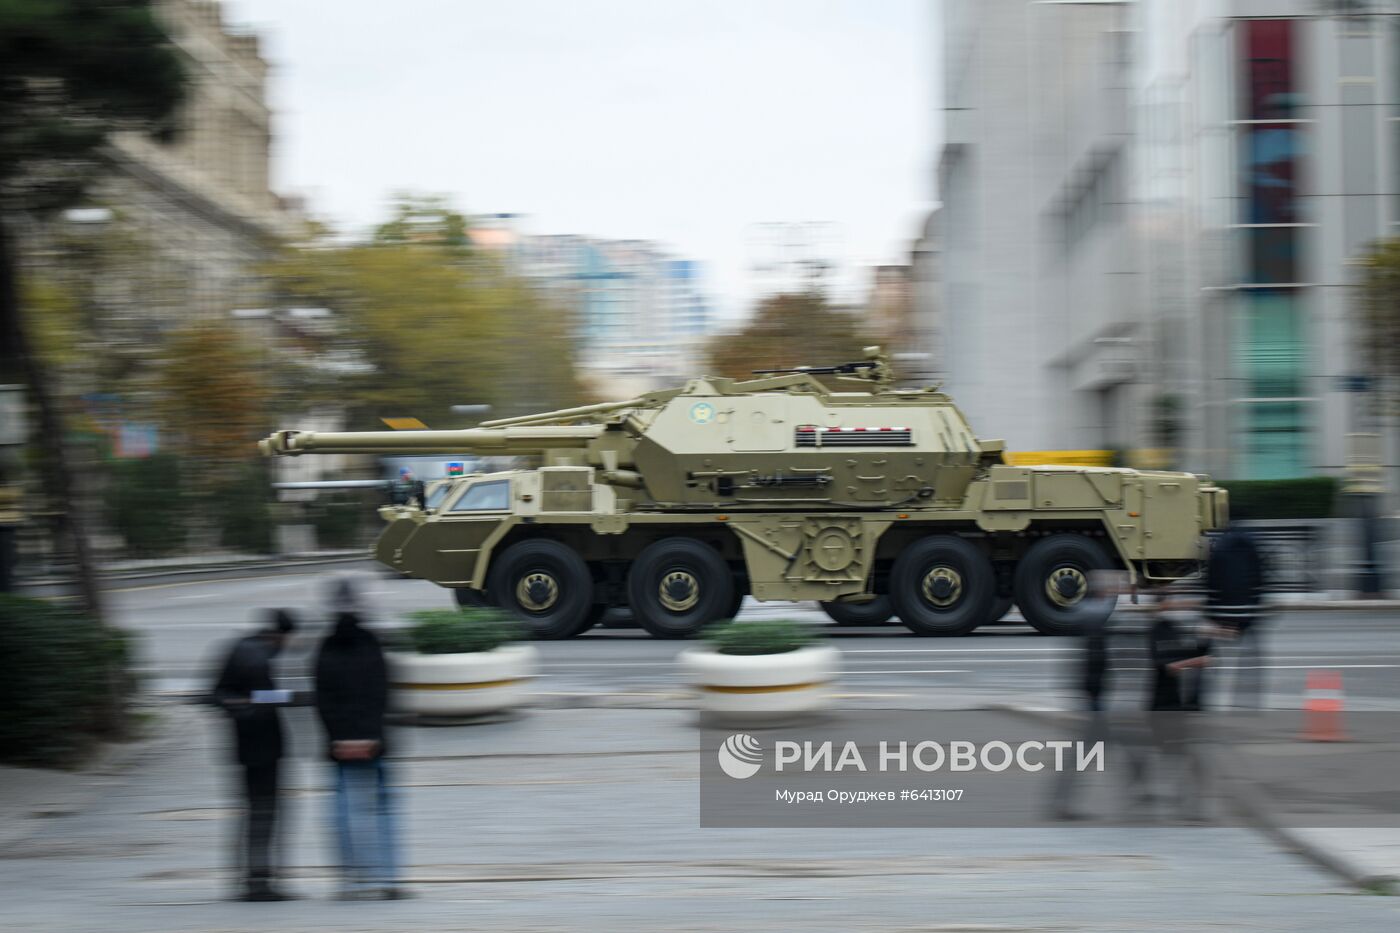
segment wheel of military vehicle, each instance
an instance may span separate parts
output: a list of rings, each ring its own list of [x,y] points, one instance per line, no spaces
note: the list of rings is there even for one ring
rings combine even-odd
[[[689,538],[673,537],[655,542],[642,551],[630,570],[627,583],[629,600],[638,622],[652,635],[659,638],[682,638],[692,636],[708,623],[726,618],[734,603],[735,584],[729,567],[716,551],[704,543]]]
[[[541,639],[561,639],[570,637],[584,630],[594,606],[592,577],[586,564],[576,552],[562,543],[546,539],[534,539],[513,544],[495,563],[491,573],[488,589],[497,603],[523,620],[533,637]]]
[[[1010,596],[998,596],[994,598],[991,609],[988,616],[986,624],[1001,622],[1010,611],[1014,604],[1014,599]]]
[[[991,610],[995,586],[994,572],[990,561],[977,547],[966,540],[949,535],[926,537],[905,548],[893,564],[889,585],[891,605],[903,624],[919,635],[955,636],[965,634],[984,622]]]
[[[595,603],[592,604],[581,625],[573,634],[578,635],[588,631],[602,622],[604,618],[612,607],[607,603]]]
[[[745,598],[746,594],[742,588],[736,585],[734,591],[729,607],[723,618],[727,620],[731,620],[735,619],[742,609],[743,602]]]
[[[1029,624],[1044,635],[1074,634],[1086,623],[1103,622],[1111,614],[1116,600],[1110,596],[1094,596],[1089,591],[1090,577],[1096,571],[1110,569],[1112,564],[1104,549],[1091,539],[1075,534],[1058,534],[1040,540],[1030,547],[1017,567],[1014,582],[1014,600]]]
[[[836,623],[846,625],[877,625],[887,623],[895,613],[888,597],[881,595],[868,602],[860,603],[820,602],[821,609]]]
[[[454,588],[452,592],[456,603],[459,608],[489,608],[492,604],[484,591],[467,588]]]

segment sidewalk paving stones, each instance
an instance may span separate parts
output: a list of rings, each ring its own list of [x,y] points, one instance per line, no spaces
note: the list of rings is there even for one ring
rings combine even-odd
[[[253,905],[226,901],[225,849],[237,823],[224,761],[223,724],[204,711],[172,704],[164,709],[166,732],[119,768],[103,768],[72,801],[6,842],[0,873],[7,895],[5,927],[24,931],[354,930],[646,930],[965,930],[1390,930],[1400,926],[1400,899],[1362,895],[1247,829],[1166,827],[1041,830],[699,830],[695,714],[683,709],[548,709],[485,725],[400,730],[397,767],[412,901],[345,904],[329,899],[333,886],[326,811],[328,774],[315,735],[299,727],[288,775],[287,841],[292,887],[305,898],[284,904]],[[34,790],[32,779],[0,774],[0,793],[21,796]]]

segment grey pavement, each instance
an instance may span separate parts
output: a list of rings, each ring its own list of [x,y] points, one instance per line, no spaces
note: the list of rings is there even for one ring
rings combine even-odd
[[[1400,899],[1361,894],[1249,830],[1181,827],[1038,830],[701,830],[698,815],[696,727],[690,710],[549,709],[483,725],[411,729],[397,733],[397,770],[413,901],[350,904],[334,901],[326,810],[327,765],[318,759],[319,739],[305,721],[296,726],[288,796],[289,883],[304,899],[279,905],[229,902],[224,847],[237,822],[229,800],[222,723],[202,710],[166,702],[160,740],[85,779],[83,792],[25,822],[25,831],[7,840],[0,866],[5,929],[33,931],[355,930],[804,930],[1039,931],[1062,930],[1392,930],[1400,923]],[[0,794],[9,795],[11,773],[0,769]]]
[[[142,666],[166,724],[161,741],[92,773],[42,778],[0,768],[0,816],[7,817],[0,880],[11,893],[1,927],[28,930],[374,929],[601,930],[1049,930],[1398,928],[1400,899],[1360,894],[1341,877],[1285,850],[1302,844],[1241,829],[1156,827],[1053,830],[699,830],[695,720],[674,661],[683,644],[654,641],[635,629],[598,629],[572,641],[543,643],[532,709],[507,722],[404,730],[397,747],[415,901],[352,905],[329,901],[331,856],[325,823],[327,774],[308,712],[294,712],[289,831],[295,887],[309,898],[283,906],[228,903],[223,851],[235,823],[221,761],[222,726],[207,713],[173,701],[178,694],[203,688],[222,643],[245,628],[258,607],[287,606],[304,610],[311,625],[284,661],[283,679],[297,681],[318,632],[322,573],[122,588],[111,596],[118,622],[142,635]],[[919,639],[897,627],[827,630],[844,655],[838,702],[851,708],[1069,707],[1074,644],[1011,623],[954,639]],[[1297,710],[1307,671],[1322,666],[1343,671],[1348,710],[1400,707],[1400,613],[1385,609],[1281,613],[1268,630],[1269,704]],[[450,606],[448,593],[422,582],[366,574],[375,619],[392,628],[412,609]],[[1395,835],[1309,830],[1317,845],[1392,873]],[[749,602],[740,617],[825,620],[816,607]]]

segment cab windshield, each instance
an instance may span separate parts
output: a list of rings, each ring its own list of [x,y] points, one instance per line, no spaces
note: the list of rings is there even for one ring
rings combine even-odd
[[[509,509],[509,481],[505,480],[492,481],[475,483],[466,490],[451,507],[450,511],[454,513],[492,510],[497,511]]]

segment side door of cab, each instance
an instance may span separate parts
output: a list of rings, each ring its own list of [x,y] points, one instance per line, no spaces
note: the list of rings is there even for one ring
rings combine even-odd
[[[415,576],[425,578],[446,586],[469,586],[481,547],[489,537],[511,514],[511,479],[502,477],[479,479],[464,485],[463,489],[446,497],[433,515],[419,526],[402,545],[403,563]]]

